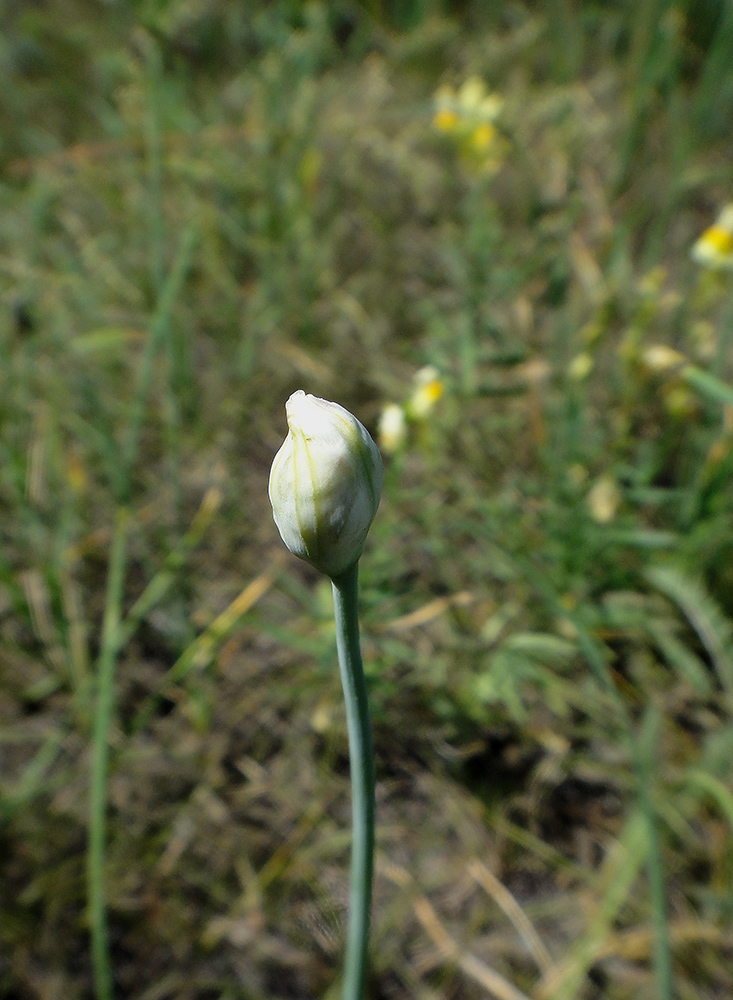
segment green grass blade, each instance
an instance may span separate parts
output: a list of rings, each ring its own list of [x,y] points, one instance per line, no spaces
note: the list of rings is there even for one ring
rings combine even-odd
[[[530,564],[522,560],[521,564],[527,577],[548,602],[556,616],[569,618],[576,630],[578,646],[601,687],[611,695],[623,725],[637,780],[639,804],[647,828],[648,844],[647,865],[650,888],[650,902],[655,933],[654,964],[659,1000],[673,1000],[671,953],[667,913],[665,883],[658,824],[652,796],[651,764],[640,743],[626,705],[614,682],[600,646],[576,615],[564,608],[545,577]]]
[[[722,403],[726,405],[733,405],[733,388],[714,376],[694,366],[685,366],[680,373],[682,378],[703,397],[713,402]]]
[[[216,487],[212,487],[206,494],[199,510],[195,516],[189,529],[168,557],[163,567],[150,581],[138,599],[134,603],[120,627],[120,647],[128,642],[144,619],[168,592],[193,549],[198,545],[218,508],[221,500],[221,491]]]
[[[711,596],[707,593],[703,584],[689,577],[675,567],[661,565],[648,568],[645,573],[647,580],[681,609],[698,635],[713,662],[720,681],[725,688],[729,697],[733,697],[733,627]]]
[[[710,773],[697,769],[689,772],[686,777],[688,783],[700,791],[704,792],[714,800],[721,812],[726,818],[733,833],[733,794],[720,780]]]
[[[541,994],[547,1000],[572,1000],[579,994],[589,970],[612,931],[613,924],[620,909],[628,898],[636,881],[640,870],[648,856],[649,844],[649,827],[642,812],[636,812],[630,817],[620,837],[609,850],[599,877],[602,894],[589,925],[582,937],[574,944],[563,961],[543,983],[540,988]]]
[[[97,1000],[113,1000],[113,978],[110,960],[104,871],[105,857],[105,828],[107,795],[108,741],[113,712],[115,667],[120,645],[120,624],[126,557],[126,545],[129,514],[123,509],[118,512],[109,564],[101,648],[98,666],[97,688],[93,730],[89,812],[89,831],[87,853],[87,881],[94,981]]]
[[[130,488],[130,480],[137,456],[140,435],[145,414],[146,402],[150,391],[156,355],[167,336],[173,309],[190,266],[197,239],[196,230],[191,226],[185,233],[177,256],[164,284],[156,310],[151,322],[150,332],[146,342],[134,395],[129,409],[127,434],[123,449],[122,465],[126,493]]]

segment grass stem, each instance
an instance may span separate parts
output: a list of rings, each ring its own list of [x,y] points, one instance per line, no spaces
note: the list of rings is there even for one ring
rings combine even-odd
[[[115,664],[120,646],[119,640],[125,566],[128,513],[122,508],[118,513],[108,572],[101,649],[98,666],[96,701],[93,727],[87,860],[88,897],[94,983],[97,1000],[110,1000],[113,996],[113,980],[110,960],[104,872],[108,757],[108,738],[113,709]]]

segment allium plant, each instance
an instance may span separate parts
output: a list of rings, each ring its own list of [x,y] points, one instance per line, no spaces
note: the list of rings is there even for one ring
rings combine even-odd
[[[374,765],[368,702],[360,649],[358,615],[358,562],[380,499],[383,474],[380,453],[365,427],[342,406],[298,391],[287,401],[286,410],[289,432],[272,465],[268,489],[275,521],[286,547],[332,579],[339,665],[346,707],[352,787],[352,849],[349,917],[342,1000],[362,1000],[367,964],[372,888],[374,841]]]

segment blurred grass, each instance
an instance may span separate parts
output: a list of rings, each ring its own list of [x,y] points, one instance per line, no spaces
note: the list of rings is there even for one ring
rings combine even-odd
[[[688,251],[731,194],[730,6],[721,2],[547,3],[252,3],[6,4],[0,6],[0,502],[3,508],[0,572],[0,994],[10,997],[93,997],[90,931],[106,908],[113,996],[133,999],[338,996],[348,851],[348,782],[329,588],[307,568],[283,559],[265,495],[269,464],[284,432],[284,399],[298,387],[346,404],[376,432],[381,407],[408,399],[418,369],[435,365],[445,392],[388,462],[384,501],[361,566],[364,655],[373,704],[378,776],[378,852],[371,997],[474,998],[513,990],[530,998],[716,998],[733,990],[731,807],[733,559],[732,273],[700,269]],[[503,98],[491,169],[482,169],[481,147],[432,127],[435,91],[477,77]],[[682,365],[650,368],[647,349],[662,344],[683,354]],[[85,879],[90,781],[95,791],[90,899]],[[127,555],[112,574],[115,526],[124,507]]]

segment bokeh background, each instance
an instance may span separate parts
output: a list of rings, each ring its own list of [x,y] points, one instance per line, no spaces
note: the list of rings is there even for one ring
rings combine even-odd
[[[105,1000],[89,939],[107,923],[113,994],[119,1000],[299,1000],[338,997],[349,852],[348,758],[328,582],[283,550],[265,495],[270,462],[285,433],[284,400],[299,387],[347,406],[381,440],[386,466],[384,498],[361,564],[362,628],[377,751],[377,855],[370,1000],[719,1000],[733,993],[733,478],[733,81],[733,6],[725,0],[372,0],[137,0],[2,0],[0,19],[0,992],[8,1000]]]

